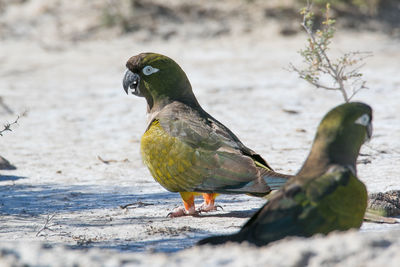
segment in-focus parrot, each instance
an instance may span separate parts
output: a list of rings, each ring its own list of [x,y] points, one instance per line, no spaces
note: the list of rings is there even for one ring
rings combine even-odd
[[[267,195],[271,190],[280,188],[291,176],[275,173],[270,167],[266,161],[258,154],[244,145],[230,130],[202,109],[194,94],[190,83],[185,73],[175,61],[164,55],[153,53],[144,53],[131,57],[126,64],[127,69],[123,79],[123,87],[127,94],[130,90],[134,95],[145,97],[147,102],[148,122],[147,128],[141,140],[141,152],[142,158],[155,180],[168,190],[174,192],[179,192],[185,207],[179,207],[168,215],[172,217],[197,214],[199,212],[217,210],[214,200],[218,193],[231,194],[244,193],[257,196]],[[194,196],[203,193],[204,202],[198,210],[195,209]]]
[[[365,140],[370,138],[372,133],[372,109],[366,104],[355,102],[340,105],[326,114],[319,126],[309,155],[299,172],[269,198],[267,202],[242,228],[238,233],[232,235],[211,237],[201,240],[198,244],[221,244],[229,241],[236,242],[247,241],[256,245],[261,246],[288,236],[301,236],[308,237],[318,233],[326,234],[335,230],[343,231],[352,228],[359,228],[362,224],[367,205],[367,191],[365,185],[356,177],[356,160],[361,146]]]

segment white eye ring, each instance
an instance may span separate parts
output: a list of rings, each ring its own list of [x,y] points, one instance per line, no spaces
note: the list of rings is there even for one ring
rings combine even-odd
[[[358,118],[355,122],[357,124],[364,125],[362,126],[367,126],[370,120],[370,118],[368,114],[364,114]]]
[[[159,71],[160,70],[156,68],[152,68],[154,67],[147,65],[149,66],[145,66],[142,71],[144,75],[148,76],[149,75],[150,75]]]

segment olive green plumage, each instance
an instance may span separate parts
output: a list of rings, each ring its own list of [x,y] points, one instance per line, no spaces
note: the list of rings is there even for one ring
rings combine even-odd
[[[368,105],[360,103],[348,103],[339,106],[330,111],[323,119],[320,124],[310,153],[307,160],[297,175],[286,183],[283,187],[270,197],[266,204],[246,223],[238,233],[233,235],[212,237],[202,240],[199,244],[220,244],[228,241],[241,242],[246,241],[258,245],[264,245],[287,236],[303,236],[307,237],[317,233],[326,234],[335,230],[347,230],[351,228],[360,228],[367,205],[367,195],[366,186],[356,177],[356,160],[361,146],[365,139],[370,137],[372,129],[371,123],[372,111]]]
[[[143,53],[129,59],[126,65],[128,70],[125,74],[123,83],[126,93],[130,90],[134,95],[146,97],[148,108],[148,125],[141,141],[141,152],[144,162],[157,182],[170,191],[177,192],[235,193],[247,193],[257,195],[264,195],[269,193],[272,189],[276,189],[283,185],[290,176],[274,173],[265,160],[259,155],[247,147],[226,127],[202,109],[194,95],[189,81],[183,70],[171,59],[162,55],[151,53]]]
[[[268,193],[270,189],[260,174],[269,172],[261,167],[257,167],[255,161],[256,154],[244,146],[237,140],[233,139],[234,135],[229,135],[226,129],[216,121],[212,120],[200,111],[190,108],[178,102],[167,106],[152,122],[142,138],[141,143],[141,153],[144,161],[157,181],[164,187],[170,191],[177,192],[193,192],[238,193]],[[261,163],[268,166],[265,162]]]

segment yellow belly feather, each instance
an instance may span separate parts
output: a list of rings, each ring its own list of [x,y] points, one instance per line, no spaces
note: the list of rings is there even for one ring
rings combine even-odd
[[[168,135],[163,129],[158,120],[154,120],[141,139],[141,153],[143,161],[150,171],[155,180],[168,190],[174,192],[179,192],[192,191],[195,186],[201,182],[199,177],[194,175],[192,166],[196,160],[196,150],[181,142],[176,138]]]

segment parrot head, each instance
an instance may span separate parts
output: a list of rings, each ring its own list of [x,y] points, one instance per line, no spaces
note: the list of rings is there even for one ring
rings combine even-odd
[[[127,69],[124,75],[123,82],[123,87],[126,93],[130,92],[135,95],[145,97],[147,101],[150,110],[156,105],[164,105],[173,101],[180,101],[189,104],[198,104],[198,103],[194,95],[189,81],[185,73],[175,61],[168,57],[160,54],[152,53],[141,53],[141,54],[131,57],[126,64]]]
[[[357,102],[352,102],[340,105],[328,112],[322,120],[318,128],[316,136],[314,140],[313,150],[314,146],[321,147],[323,146],[331,162],[343,164],[355,164],[361,145],[367,140],[371,139],[372,131],[372,111],[371,107],[363,103]]]

